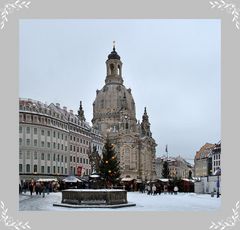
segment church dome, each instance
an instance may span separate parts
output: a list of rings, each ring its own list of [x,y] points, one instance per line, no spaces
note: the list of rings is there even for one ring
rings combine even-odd
[[[127,88],[123,85],[111,84],[106,84],[101,90],[97,90],[97,93],[96,98],[93,104],[94,108],[93,115],[94,113],[94,119],[99,118],[103,119],[107,118],[108,119],[112,119],[116,121],[120,119],[121,114],[123,114],[128,115],[129,119],[134,120],[135,120],[135,103],[133,97],[131,93],[131,89],[125,89]]]
[[[131,92],[131,89],[125,89],[127,88],[123,85],[111,84],[106,84],[102,89],[97,91],[97,93],[95,101],[95,109],[99,111],[99,113],[102,109],[103,111],[108,110],[113,111],[119,111],[124,109],[129,110],[136,109],[131,105],[135,103],[134,102]]]
[[[92,122],[95,128],[100,130],[105,133],[109,130],[120,131],[122,126],[127,129],[136,130],[136,124],[135,103],[131,91],[131,89],[127,89],[123,84],[122,71],[122,63],[120,57],[117,53],[115,49],[115,44],[114,44],[112,53],[108,55],[108,60],[106,61],[106,65],[107,75],[105,80],[105,84],[101,90],[96,90],[96,98],[93,104],[93,117]]]

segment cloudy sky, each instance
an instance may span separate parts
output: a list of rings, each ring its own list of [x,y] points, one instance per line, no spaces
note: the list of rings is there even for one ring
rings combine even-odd
[[[105,62],[108,55],[112,50],[112,42],[116,40],[116,50],[121,57],[123,64],[123,74],[124,84],[127,88],[131,88],[136,105],[137,119],[141,120],[145,105],[147,107],[153,135],[158,145],[156,154],[159,156],[165,153],[165,147],[167,143],[170,157],[180,155],[188,159],[193,159],[197,150],[207,142],[212,143],[218,142],[221,137],[221,119],[220,115],[221,93],[220,61],[221,33],[220,20],[207,20],[202,20],[24,20],[20,20],[19,55],[19,96],[23,98],[29,98],[49,103],[58,103],[77,113],[80,99],[82,100],[87,121],[91,124],[92,114],[92,104],[96,95],[96,90],[103,87],[106,74],[106,67]]]

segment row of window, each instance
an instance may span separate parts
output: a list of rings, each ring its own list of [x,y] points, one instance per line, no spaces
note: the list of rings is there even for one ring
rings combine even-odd
[[[69,130],[79,133],[83,134],[87,136],[91,136],[89,135],[90,129],[89,132],[82,131],[81,129],[74,126],[69,125]]]
[[[79,163],[88,164],[89,162],[90,161],[86,158],[77,157],[73,156],[70,156],[70,162]]]
[[[214,166],[220,166],[220,161],[214,161]]]
[[[70,135],[70,140],[75,142],[75,141],[79,143],[82,143],[88,145],[91,143],[87,140],[83,139],[77,137],[77,138],[74,136]]]
[[[73,141],[78,141],[76,142],[86,145],[84,144],[89,145],[90,145],[90,142],[87,140],[70,135],[70,140]],[[53,137],[54,137],[58,136],[57,137],[58,139],[62,138],[60,139],[67,141],[67,135],[61,134],[58,132],[57,131],[57,136],[55,130],[54,132],[53,130]],[[33,132],[36,136],[38,134],[38,130],[37,128],[33,128]],[[31,133],[31,131],[30,127],[26,127],[26,133],[29,134]],[[19,128],[19,133],[22,133],[23,132],[23,128],[21,125]],[[46,132],[49,137],[51,136],[51,132],[52,131],[48,130]],[[44,136],[45,134],[45,130],[42,129],[41,131],[41,135]]]
[[[37,116],[35,115],[36,116],[25,114],[20,114],[20,118],[19,118],[21,122],[27,121],[28,122],[40,123],[44,125],[46,124],[56,126],[63,129],[68,130],[68,125],[58,121],[56,121],[53,119],[48,118],[44,117]]]
[[[71,156],[70,157],[70,162],[78,163],[89,164],[89,160],[86,158]],[[63,155],[55,154],[53,154],[52,159],[54,161],[60,162],[64,163],[63,162],[67,163],[67,156],[64,157]],[[51,159],[51,154],[49,153],[41,153],[40,155],[40,159],[42,160],[46,160],[50,161]],[[27,160],[28,159],[31,159],[31,155],[30,151],[27,151],[25,156]],[[38,160],[38,153],[36,152],[33,153],[33,158],[34,160]],[[19,152],[19,159],[23,159],[23,153],[21,152]]]
[[[60,146],[60,143],[53,142],[52,144],[53,149],[64,150],[67,151],[68,149],[66,145],[65,147],[62,143]],[[45,145],[45,141],[41,141],[41,145],[39,146],[44,147],[51,148],[51,143],[49,142],[48,141]],[[33,140],[33,145],[36,147],[38,147],[38,140],[36,139]],[[29,146],[31,145],[31,141],[30,139],[26,139],[26,145]],[[19,138],[19,144],[21,147],[23,143],[23,139],[21,138]]]
[[[64,140],[67,141],[67,135],[61,134],[59,132],[53,131],[52,134],[53,132],[53,137],[58,137],[59,140],[61,138],[62,140],[66,139]],[[33,128],[33,134],[37,135],[38,134],[38,130],[37,128]],[[31,133],[31,131],[30,127],[26,127],[26,133],[29,134]],[[23,131],[23,127],[21,126],[19,126],[19,133],[22,133]],[[46,131],[47,136],[51,137],[49,136],[51,136],[51,131],[49,130]],[[41,129],[41,135],[44,136],[45,134],[45,130]],[[57,136],[56,134],[57,132]]]
[[[80,147],[76,146],[78,147],[70,145],[70,151],[83,153],[83,154],[87,153],[87,150],[84,148]]]
[[[24,114],[20,114],[20,121],[23,122],[25,121],[30,122],[38,123],[56,126],[63,129],[68,130],[68,125],[62,122],[56,121],[53,119],[52,119],[45,117],[41,117],[36,115]],[[90,135],[86,133],[79,128],[69,125],[69,129],[89,136]],[[49,113],[50,116],[53,116],[59,119],[63,119],[63,115],[61,113],[61,115],[57,113],[49,111],[47,114]],[[81,123],[75,116],[75,119],[71,118],[70,120],[71,122],[76,124],[77,125],[81,125]],[[27,110],[31,111],[32,111],[31,108],[26,107],[27,108],[23,107],[20,104],[20,110],[26,110],[28,108]]]
[[[58,155],[54,154],[53,153],[52,160],[54,161],[58,161],[59,163],[61,158],[61,162],[64,162],[64,156],[62,155],[56,154]],[[42,153],[41,152],[40,157],[41,160],[45,160],[45,159],[49,161],[51,160],[51,155],[50,153],[46,154],[48,153]],[[33,159],[35,160],[38,160],[38,156],[39,154],[35,151],[33,155]],[[31,159],[31,155],[30,151],[27,151],[26,156],[25,154],[26,159]],[[19,155],[19,159],[23,159],[23,154],[20,150]],[[67,163],[67,156],[65,156],[65,163]]]
[[[76,152],[80,153],[79,152],[84,154],[87,153],[86,149],[81,147],[75,146],[70,145],[70,151]],[[63,145],[63,144],[58,143],[54,142],[52,144],[53,149],[56,149],[64,151],[68,151],[68,147]],[[39,146],[44,147],[51,148],[51,143],[49,142],[48,141],[46,146],[44,141],[41,141],[41,145]],[[33,146],[38,147],[38,141],[39,140],[35,139],[33,141]],[[30,139],[26,139],[26,145],[29,146],[31,145],[31,141]],[[22,146],[23,142],[22,138],[19,138],[19,145]]]
[[[69,130],[83,134],[87,136],[90,136],[90,130],[82,130],[81,128],[70,125],[67,124],[56,120],[45,117],[34,115],[26,114],[22,113],[24,114],[20,114],[20,119],[19,117],[20,122],[25,122],[23,121],[38,123],[38,124],[40,123],[44,125],[51,125],[56,126],[63,129],[68,130],[68,126],[69,126]],[[79,126],[82,125],[80,121],[75,117],[75,119],[71,118],[70,120],[73,124],[74,123]],[[59,119],[63,119],[63,115],[54,112],[53,115],[54,116],[55,116]],[[22,109],[20,104],[20,110]],[[50,110],[50,115],[52,115]],[[24,109],[25,111],[25,106]]]
[[[59,173],[63,174],[67,174],[67,168],[53,166],[52,168],[52,172],[51,172],[51,168],[50,166],[44,167],[46,166],[42,166],[41,165],[40,170],[39,170],[37,165],[33,165],[33,173],[48,173],[48,174],[52,173],[54,174],[56,173],[61,174]],[[26,164],[25,168],[25,172],[27,173],[31,173],[31,168],[30,164]],[[19,172],[22,173],[23,171],[23,165],[21,164],[19,164]]]
[[[220,155],[216,154],[218,155],[214,155],[214,160],[220,160]]]
[[[67,169],[67,168],[62,167],[58,167],[54,166],[52,167],[52,171],[50,166],[41,166],[39,170],[38,167],[38,165],[34,164],[36,165],[33,165],[33,173],[43,173],[52,174],[50,173],[57,174],[68,174]],[[26,164],[25,167],[25,172],[27,173],[31,173],[31,166],[30,164]],[[84,169],[83,171],[83,175],[89,175],[90,173],[90,169]],[[76,174],[76,167],[70,167],[70,172]],[[22,173],[23,173],[23,164],[19,164],[19,172]]]

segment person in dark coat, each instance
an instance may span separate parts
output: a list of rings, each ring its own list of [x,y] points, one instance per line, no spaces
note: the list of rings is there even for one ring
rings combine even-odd
[[[46,191],[49,196],[50,184],[48,181],[46,184]]]
[[[42,196],[44,199],[46,191],[46,187],[44,183],[42,183],[42,190],[43,196]]]
[[[19,184],[19,194],[23,193],[22,192],[22,187],[20,183]]]
[[[37,195],[38,195],[40,187],[40,186],[39,182],[36,182],[35,190],[36,194]]]
[[[33,184],[31,182],[29,185],[29,188],[31,196],[32,196],[33,190]]]
[[[39,195],[41,195],[43,187],[42,189],[42,183],[40,183],[39,185],[39,189],[38,192],[39,190]]]

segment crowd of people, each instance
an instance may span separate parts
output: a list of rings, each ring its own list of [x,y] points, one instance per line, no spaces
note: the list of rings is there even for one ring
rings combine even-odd
[[[177,194],[179,190],[177,186],[167,185],[153,184],[155,183],[151,184],[150,183],[148,184],[141,184],[139,187],[139,191],[142,193],[147,193],[149,195],[155,195],[163,193]]]
[[[29,191],[31,196],[34,194],[39,195],[45,197],[45,194],[49,194],[51,192],[56,192],[60,190],[61,188],[61,184],[57,182],[53,181],[43,182],[33,180],[31,181],[26,181],[21,183],[21,185],[19,182],[19,192],[20,194],[25,193],[28,191]]]
[[[52,192],[57,192],[66,189],[73,188],[80,189],[95,188],[91,186],[89,186],[89,183],[66,183],[62,181],[40,181],[32,180],[30,181],[25,181],[20,183],[19,186],[19,194],[25,193],[29,191],[31,196],[34,194],[39,195],[45,198],[45,194],[48,194]],[[138,191],[142,193],[146,193],[148,195],[155,195],[163,193],[176,194],[178,193],[179,189],[177,185],[170,184],[148,183],[142,183],[137,186],[133,184],[124,184],[119,187],[116,187],[117,188],[121,188],[128,191]],[[111,188],[115,188],[115,187],[111,187]]]

